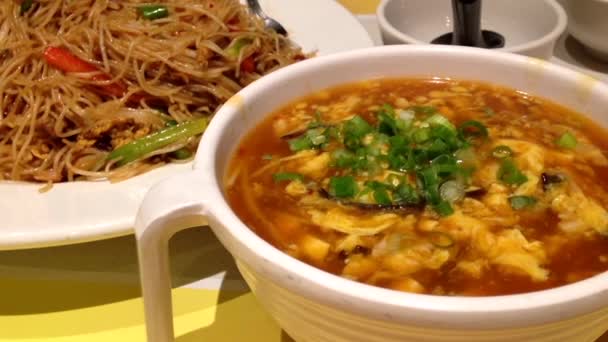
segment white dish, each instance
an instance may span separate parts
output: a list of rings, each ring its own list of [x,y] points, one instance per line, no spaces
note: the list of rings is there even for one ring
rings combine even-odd
[[[192,163],[177,165],[169,165],[120,183],[114,184],[107,182],[83,182],[56,184],[51,191],[42,194],[38,192],[42,184],[16,183],[0,182],[0,250],[42,247],[75,243],[108,238],[132,233],[136,212],[145,194],[152,185],[171,175],[182,173],[192,168]],[[302,46],[305,51],[316,51],[321,55],[373,46],[371,38],[355,17],[333,0],[309,0],[305,2],[294,0],[262,0],[261,4],[266,12],[286,26],[292,39]]]
[[[604,115],[608,102],[608,85],[567,69],[533,58],[481,49],[445,46],[411,45],[372,48],[310,60],[275,73],[241,91],[211,124],[201,143],[193,171],[164,181],[153,187],[142,204],[136,222],[136,234],[149,342],[167,342],[173,340],[170,292],[171,286],[167,245],[172,235],[207,220],[220,241],[235,258],[240,271],[261,304],[288,334],[297,341],[352,342],[434,341],[469,342],[493,341],[498,342],[523,341],[546,342],[553,341],[590,342],[602,335],[608,322],[608,274],[604,273],[575,283],[547,290],[504,296],[476,297],[422,295],[389,290],[354,282],[310,266],[278,250],[244,225],[228,205],[221,184],[232,153],[241,138],[267,115],[286,103],[325,88],[371,78],[390,77],[445,77],[492,82],[555,101],[584,113],[604,127],[608,127],[608,117]]]
[[[483,29],[497,32],[505,37],[505,46],[496,50],[520,54],[543,59],[549,59],[552,55],[553,48],[557,39],[566,30],[567,20],[565,12],[558,2],[554,0],[504,1],[495,0],[484,2],[482,7],[481,24]],[[428,0],[423,2],[415,0],[382,0],[377,11],[377,16],[383,39],[385,44],[427,44],[439,36],[452,31],[454,18],[449,1],[439,0]]]

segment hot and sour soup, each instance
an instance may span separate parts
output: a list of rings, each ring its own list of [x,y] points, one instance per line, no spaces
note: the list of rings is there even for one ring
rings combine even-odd
[[[349,279],[396,290],[428,294],[481,296],[528,292],[559,286],[590,277],[608,269],[608,195],[608,163],[604,130],[581,115],[546,100],[510,89],[478,82],[430,79],[405,79],[401,80],[375,80],[328,89],[298,100],[272,114],[243,139],[234,156],[225,179],[226,194],[233,209],[246,225],[285,253],[324,270]]]

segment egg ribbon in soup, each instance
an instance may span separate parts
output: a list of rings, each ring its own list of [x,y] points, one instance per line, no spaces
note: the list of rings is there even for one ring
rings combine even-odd
[[[606,145],[601,138],[605,131],[582,116],[548,101],[512,90],[478,82],[429,79],[376,80],[325,90],[287,105],[264,121],[243,140],[234,157],[225,181],[228,199],[238,216],[259,235],[289,255],[334,274],[361,282],[402,291],[443,295],[465,295],[480,296],[518,293],[545,289],[584,279],[608,269],[608,244],[603,235],[608,234],[607,191],[608,160],[605,155]]]

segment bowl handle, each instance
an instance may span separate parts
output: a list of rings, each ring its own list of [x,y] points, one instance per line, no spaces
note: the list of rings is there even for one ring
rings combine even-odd
[[[144,304],[147,336],[149,342],[168,342],[174,340],[171,291],[171,279],[169,263],[168,245],[169,239],[179,231],[190,228],[207,225],[207,207],[205,203],[205,193],[209,193],[212,185],[205,185],[200,174],[191,171],[185,174],[176,175],[165,180],[152,187],[145,197],[136,217],[135,226],[138,253],[140,277]]]

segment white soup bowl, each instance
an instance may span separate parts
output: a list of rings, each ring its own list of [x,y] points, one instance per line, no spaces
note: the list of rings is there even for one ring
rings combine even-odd
[[[481,28],[502,34],[505,39],[505,46],[496,50],[519,54],[544,59],[552,58],[555,43],[567,27],[567,19],[565,11],[556,0],[486,0],[482,2]],[[385,44],[428,44],[434,39],[453,30],[453,15],[450,0],[382,0],[377,10],[377,18]]]
[[[169,238],[179,230],[208,223],[221,242],[235,258],[242,274],[260,303],[295,341],[357,342],[404,341],[510,341],[548,341],[591,342],[608,328],[608,272],[573,284],[548,290],[516,295],[485,297],[452,297],[404,293],[359,283],[322,271],[285,254],[259,237],[235,215],[225,197],[223,179],[234,151],[245,134],[278,108],[298,98],[329,87],[368,79],[387,78],[437,77],[481,81],[509,87],[558,102],[585,114],[604,127],[608,125],[608,86],[589,77],[537,59],[480,49],[448,46],[415,45],[378,47],[310,59],[270,74],[242,90],[218,111],[201,141],[192,171],[163,181],[151,189],[140,208],[135,224],[149,342],[171,341],[173,337],[170,291],[171,287],[167,247]]]

